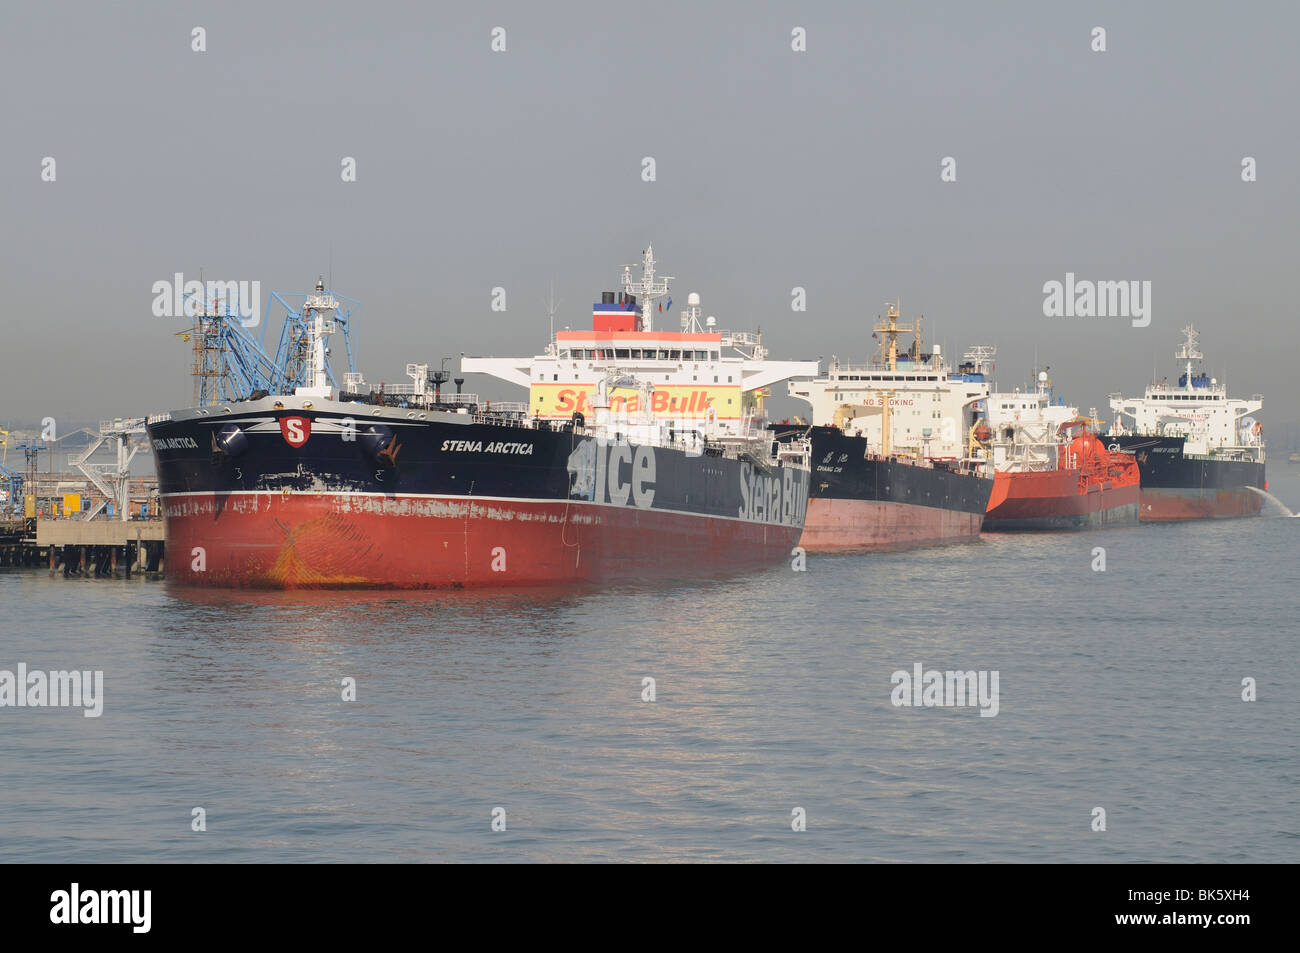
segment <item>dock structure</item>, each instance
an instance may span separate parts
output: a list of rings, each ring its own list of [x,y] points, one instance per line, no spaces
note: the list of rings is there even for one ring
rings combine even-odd
[[[59,520],[38,519],[0,522],[0,566],[46,567],[52,575],[61,570],[64,576],[130,577],[134,574],[161,574],[163,570],[164,546],[164,525],[162,520]]]

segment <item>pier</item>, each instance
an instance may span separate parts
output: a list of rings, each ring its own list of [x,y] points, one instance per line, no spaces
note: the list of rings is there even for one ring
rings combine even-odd
[[[115,520],[29,519],[0,522],[0,566],[19,566],[47,568],[51,574],[61,571],[65,577],[130,577],[137,574],[157,575],[163,572],[164,546],[164,525],[162,520]]]
[[[12,469],[0,460],[0,566],[42,568],[71,577],[128,577],[163,572],[164,524],[160,517],[156,477],[131,475],[132,462],[141,450],[149,451],[144,418],[115,418],[100,421],[97,432],[83,429],[55,438],[52,431],[23,433],[0,431],[0,444],[6,454],[10,448],[23,451],[23,470]],[[86,443],[65,456],[69,470],[54,470],[52,450],[84,435],[88,438]],[[42,474],[37,459],[44,452],[51,466]]]

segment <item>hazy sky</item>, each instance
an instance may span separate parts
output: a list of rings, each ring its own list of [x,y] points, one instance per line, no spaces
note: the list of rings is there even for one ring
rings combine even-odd
[[[6,297],[0,360],[0,422],[145,414],[190,403],[189,349],[174,333],[186,322],[152,316],[152,283],[173,276],[260,280],[264,291],[307,291],[333,258],[334,288],[361,301],[358,365],[370,381],[401,380],[404,363],[466,354],[535,354],[547,341],[544,291],[552,278],[561,304],[557,325],[589,326],[591,303],[652,240],[678,307],[696,290],[723,327],[761,327],[774,358],[867,357],[872,320],[896,296],[908,316],[920,312],[950,355],[975,342],[998,345],[998,381],[1007,388],[1027,382],[1035,351],[1069,401],[1105,410],[1108,391],[1142,389],[1156,361],[1169,376],[1180,326],[1197,323],[1212,370],[1240,396],[1264,392],[1266,427],[1292,422],[1299,393],[1295,320],[1300,14],[1292,3],[480,3],[221,3],[9,4],[0,33],[0,270]],[[1123,318],[1044,318],[1042,285],[1070,271],[1083,279],[1152,281],[1152,324],[1139,329]],[[468,389],[521,400],[522,391],[473,379]],[[792,287],[807,288],[808,311],[791,312]],[[1256,158],[1258,182],[1242,182],[1242,157]],[[493,287],[507,288],[507,312],[490,310]],[[357,182],[341,181],[342,157],[357,159]],[[940,182],[943,157],[956,158],[956,182]],[[205,28],[207,52],[191,51],[191,29]],[[642,182],[642,157],[655,157],[657,181]],[[56,182],[41,181],[43,157],[56,158]],[[793,28],[806,29],[807,52],[791,50]],[[506,29],[506,52],[490,50],[496,26]],[[1096,26],[1106,28],[1106,53],[1091,50]]]

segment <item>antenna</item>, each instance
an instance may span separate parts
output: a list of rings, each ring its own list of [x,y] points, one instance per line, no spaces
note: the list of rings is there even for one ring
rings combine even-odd
[[[550,320],[550,339],[553,344],[555,340],[554,318],[557,308],[559,302],[555,301],[553,279],[550,283],[549,298],[545,299],[543,303],[547,308]]]

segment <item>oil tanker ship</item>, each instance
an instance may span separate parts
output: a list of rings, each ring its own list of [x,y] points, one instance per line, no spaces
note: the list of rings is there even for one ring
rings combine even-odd
[[[808,444],[773,444],[763,428],[752,389],[807,369],[806,362],[768,362],[757,337],[706,330],[661,333],[652,326],[651,304],[668,291],[648,249],[639,286],[625,268],[626,291],[595,306],[593,331],[557,335],[543,355],[510,364],[508,376],[530,387],[530,404],[491,404],[467,393],[443,398],[444,372],[429,376],[427,364],[406,366],[413,384],[369,391],[362,375],[350,370],[341,389],[334,387],[325,341],[336,325],[338,302],[321,282],[303,306],[305,385],[283,394],[256,393],[247,400],[148,417],[166,523],[169,578],[194,585],[285,588],[510,586],[698,577],[744,571],[787,560],[803,529],[808,482]],[[492,371],[491,359],[464,359],[463,371]]]
[[[985,426],[976,429],[977,438],[990,449],[995,481],[984,523],[985,531],[1074,530],[1138,523],[1139,469],[1132,456],[1108,450],[1092,429],[1091,422],[1080,419],[1077,409],[1054,397],[1046,371],[1038,373],[1034,391],[989,394],[985,402]]]
[[[1143,521],[1172,521],[1203,518],[1259,516],[1267,484],[1265,478],[1265,447],[1261,425],[1252,415],[1262,409],[1264,398],[1228,399],[1225,386],[1204,371],[1195,327],[1182,328],[1185,339],[1174,355],[1183,365],[1176,387],[1165,379],[1148,385],[1143,398],[1126,398],[1119,394],[1110,394],[1110,407],[1115,413],[1115,422],[1105,438],[1108,449],[1133,455],[1140,470],[1139,520]]]
[[[937,346],[924,353],[919,319],[914,327],[901,326],[899,308],[894,304],[872,334],[879,339],[879,357],[860,366],[832,359],[826,376],[809,381],[789,381],[788,394],[812,405],[812,426],[793,424],[773,425],[779,438],[810,437],[813,468],[806,523],[800,545],[810,552],[848,552],[934,544],[974,538],[979,534],[994,481],[981,472],[987,462],[985,451],[977,447],[968,455],[969,433],[976,425],[975,406],[989,391],[983,364],[964,364],[952,375]],[[913,343],[907,351],[899,352],[898,334],[914,331]]]

